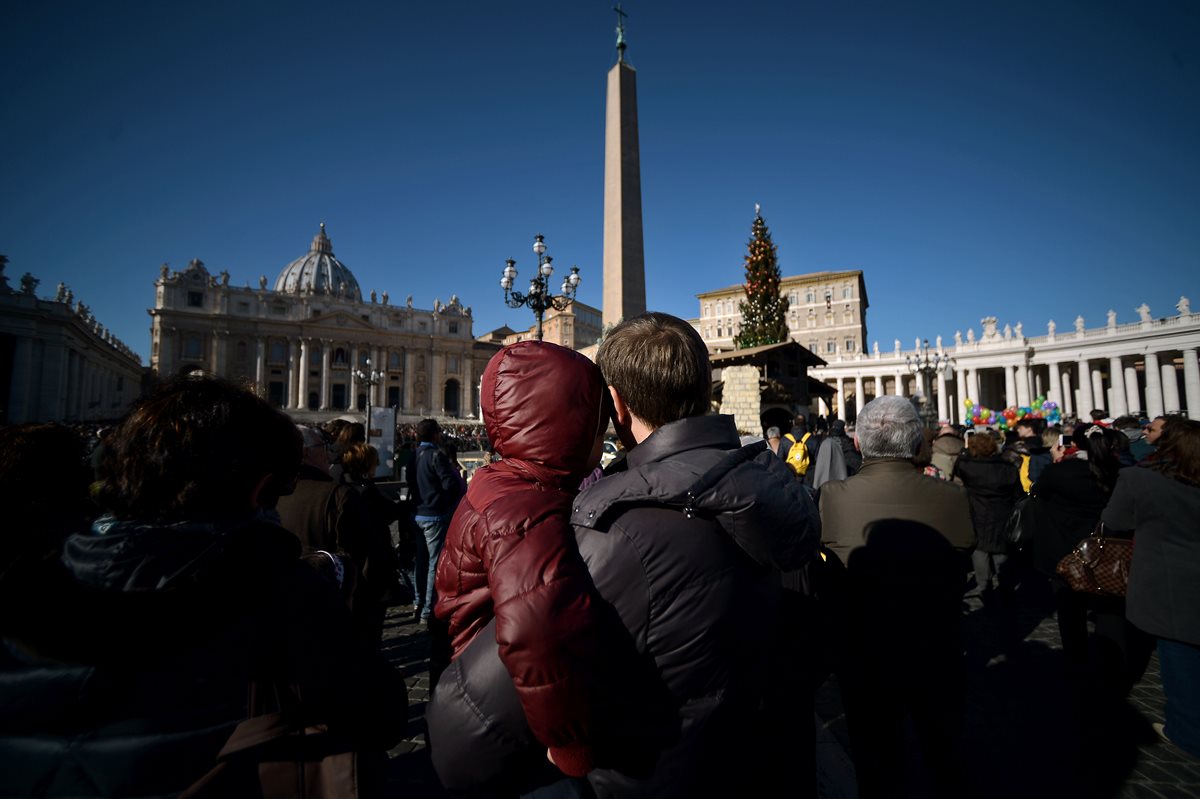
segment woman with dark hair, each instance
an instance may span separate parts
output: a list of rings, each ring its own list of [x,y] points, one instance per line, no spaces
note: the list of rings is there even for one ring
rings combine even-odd
[[[953,474],[967,489],[972,521],[977,539],[976,549],[972,554],[976,585],[974,593],[989,599],[993,589],[992,578],[996,579],[996,586],[1005,592],[1011,588],[1001,580],[1001,569],[1007,557],[1008,544],[1005,528],[1015,503],[1024,493],[1021,487],[1019,469],[1000,455],[995,437],[987,431],[972,435],[966,448],[955,461]]]
[[[1073,592],[1057,572],[1057,563],[1094,531],[1116,483],[1120,467],[1117,455],[1116,431],[1094,424],[1077,426],[1071,437],[1071,446],[1052,451],[1057,460],[1044,468],[1031,493],[1035,499],[1031,515],[1034,525],[1033,552],[1034,567],[1049,577],[1056,598],[1058,623],[1064,654],[1072,668],[1081,669],[1088,663],[1088,612],[1094,612],[1096,641],[1101,667],[1114,690],[1127,691],[1141,673],[1135,652],[1144,648],[1133,644],[1138,633],[1125,620],[1124,599]]]
[[[1126,611],[1129,620],[1140,629],[1158,638],[1158,651],[1166,703],[1164,711],[1165,723],[1153,724],[1157,733],[1195,757],[1200,757],[1200,527],[1200,422],[1169,416],[1157,445],[1157,451],[1139,467],[1123,470],[1102,518],[1114,528],[1132,530],[1136,541],[1129,582]]]
[[[288,418],[251,393],[223,380],[186,376],[170,380],[138,404],[112,433],[98,500],[107,511],[86,530],[68,536],[60,559],[61,579],[26,597],[23,612],[37,621],[0,646],[0,766],[7,794],[27,796],[141,796],[178,794],[207,773],[240,722],[263,711],[248,697],[272,697],[306,723],[324,723],[367,763],[399,740],[408,705],[403,680],[379,657],[361,652],[352,638],[349,611],[331,583],[299,562],[300,542],[269,519],[278,497],[291,489],[300,461],[301,436]]]
[[[384,497],[375,484],[374,475],[379,464],[379,456],[376,448],[360,441],[349,444],[342,457],[343,481],[353,487],[363,500],[367,512],[369,529],[366,542],[366,556],[361,566],[363,580],[356,595],[355,612],[362,620],[370,640],[377,646],[381,643],[387,601],[392,594],[399,576],[399,567],[396,550],[392,547],[390,524],[400,518],[400,506]]]

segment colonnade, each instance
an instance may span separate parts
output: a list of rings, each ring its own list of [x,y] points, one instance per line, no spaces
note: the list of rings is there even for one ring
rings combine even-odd
[[[912,397],[935,404],[937,418],[961,423],[965,417],[964,399],[992,409],[1030,406],[1039,395],[1057,403],[1063,414],[1086,418],[1092,409],[1101,409],[1111,418],[1134,413],[1149,417],[1185,413],[1192,418],[1200,418],[1200,346],[1157,349],[1149,347],[1138,353],[1076,353],[1076,357],[1065,357],[1053,351],[1041,352],[1024,348],[1001,357],[996,352],[979,356],[947,350],[945,354],[952,359],[950,367],[929,375],[929,397],[924,397],[923,377],[900,370],[904,352],[877,359],[867,356],[855,362],[838,362],[813,370],[811,374],[836,390],[831,403],[821,402],[818,411],[835,413],[838,419],[852,420],[869,399],[886,394]]]

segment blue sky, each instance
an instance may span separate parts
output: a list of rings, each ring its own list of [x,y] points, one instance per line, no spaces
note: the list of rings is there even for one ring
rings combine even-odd
[[[581,266],[581,300],[599,306],[601,286],[604,88],[614,58],[611,2],[281,3],[23,3],[8,9],[0,87],[0,251],[10,257],[9,280],[31,270],[47,295],[61,279],[127,344],[146,356],[153,283],[164,260],[179,269],[196,256],[240,285],[270,278],[305,251],[321,220],[359,283],[427,308],[456,292],[475,311],[475,331],[532,323],[529,311],[504,308],[498,281],[505,257],[515,257],[521,279],[530,275],[532,236],[541,231],[559,267]],[[1170,315],[1181,293],[1200,303],[1200,5],[1188,2],[969,3],[675,2],[628,0],[628,59],[638,70],[648,304],[688,318],[699,314],[695,293],[739,282],[755,202],[761,203],[786,275],[830,269],[863,268],[869,292],[868,338],[882,343],[952,335],[991,313],[1036,335],[1050,318],[1067,327],[1078,313],[1097,327],[1110,307],[1128,322],[1144,300],[1156,316]]]

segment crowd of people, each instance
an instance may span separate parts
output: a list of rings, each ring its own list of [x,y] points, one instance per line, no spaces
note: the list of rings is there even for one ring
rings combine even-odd
[[[168,380],[136,405],[91,454],[78,432],[53,424],[0,428],[0,486],[14,532],[0,560],[0,773],[17,796],[298,795],[298,780],[348,779],[363,796],[383,790],[384,752],[397,742],[407,720],[406,686],[380,652],[386,607],[403,602],[430,637],[432,696],[424,714],[433,766],[445,789],[462,796],[817,795],[813,692],[834,674],[845,709],[860,797],[904,796],[906,719],[917,733],[929,784],[940,797],[968,796],[960,749],[965,693],[961,623],[964,598],[1004,612],[1023,582],[1042,579],[1054,592],[1065,674],[1121,696],[1137,684],[1156,645],[1167,703],[1157,733],[1196,758],[1200,752],[1200,423],[1181,418],[1094,420],[1055,428],[1036,418],[1017,419],[1011,432],[951,426],[926,432],[910,400],[884,396],[865,404],[851,429],[838,419],[798,418],[790,429],[741,436],[730,417],[710,413],[712,382],[707,349],[688,322],[652,312],[617,324],[591,360],[554,344],[528,340],[504,348],[490,361],[482,380],[483,428],[426,421],[397,428],[409,492],[404,500],[385,496],[375,482],[379,458],[360,423],[299,426],[252,394],[220,379],[194,375]],[[1126,595],[1073,591],[1056,567],[1102,524],[1107,535],[1135,539]],[[454,458],[462,447],[494,450],[495,460],[466,481]],[[602,445],[612,429],[625,451],[601,469]]]

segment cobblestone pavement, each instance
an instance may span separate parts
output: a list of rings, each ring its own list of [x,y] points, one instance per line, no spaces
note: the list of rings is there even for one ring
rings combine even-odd
[[[1200,762],[1157,738],[1149,723],[1162,720],[1163,697],[1157,659],[1153,656],[1144,676],[1127,699],[1097,700],[1088,677],[1066,672],[1049,592],[1036,578],[1020,588],[1014,608],[986,607],[976,598],[964,601],[964,625],[967,659],[967,708],[963,747],[971,797],[1007,799],[1110,797],[1117,799],[1200,799]],[[385,655],[403,672],[409,689],[410,719],[403,742],[392,750],[389,783],[398,797],[444,797],[431,768],[425,746],[423,714],[428,697],[428,638],[424,629],[411,621],[411,605],[391,608],[384,636]],[[828,681],[817,694],[816,711],[819,794],[823,799],[856,797],[844,718],[835,680]],[[914,797],[927,794],[918,755],[911,758],[908,780]]]

